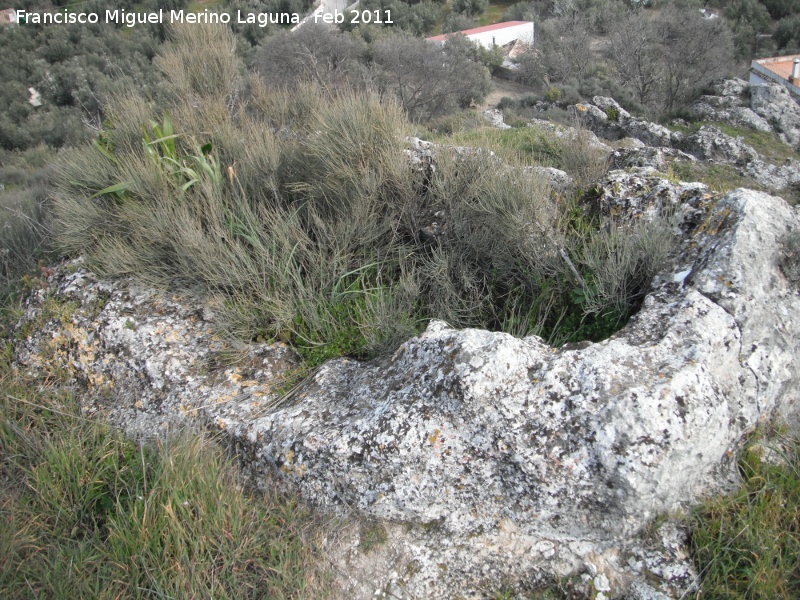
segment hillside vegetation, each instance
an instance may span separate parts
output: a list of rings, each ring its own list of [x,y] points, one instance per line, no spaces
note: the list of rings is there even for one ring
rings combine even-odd
[[[341,60],[313,74],[277,68],[269,59],[296,41],[272,30],[174,29],[135,33],[105,27],[78,31],[18,29],[2,36],[5,111],[0,121],[0,295],[2,299],[0,381],[0,595],[12,598],[43,597],[326,597],[326,570],[307,514],[293,497],[247,491],[229,459],[209,442],[179,437],[167,444],[141,448],[109,428],[87,420],[58,372],[34,380],[16,370],[11,358],[18,303],[30,289],[43,287],[51,264],[63,255],[84,255],[91,268],[106,276],[131,276],[152,285],[197,293],[215,305],[223,333],[240,342],[278,340],[291,343],[311,366],[335,356],[370,357],[391,350],[434,318],[521,335],[540,334],[552,343],[604,338],[621,326],[643,298],[653,273],[669,259],[674,239],[668,220],[631,224],[603,221],[582,200],[608,163],[581,140],[559,142],[531,130],[457,132],[444,140],[471,148],[439,147],[432,169],[426,155],[415,168],[405,141],[425,121],[441,129],[470,115],[448,116],[478,99],[494,59],[454,43],[450,56],[463,61],[454,81],[475,84],[443,96],[408,96],[407,90],[441,80],[402,70],[404,52],[426,52],[417,39],[371,29],[316,37],[321,53],[342,47]],[[706,598],[790,598],[797,595],[797,451],[790,443],[777,464],[746,452],[740,462],[745,486],[739,494],[707,504],[695,513],[692,546]],[[739,57],[761,50],[756,33],[774,28],[778,49],[797,42],[797,7],[789,1],[716,3],[727,20]],[[576,62],[595,32],[611,33],[618,1],[544,1],[510,6],[506,18],[548,17],[553,36],[572,19]],[[645,111],[676,110],[706,82],[677,97],[675,106],[647,105],[608,61],[588,62],[582,77],[551,78],[550,96],[566,102],[601,90]],[[393,2],[400,26],[415,32],[438,32],[447,18],[460,28],[499,10],[497,3],[464,2],[457,21],[446,4]],[[581,185],[575,197],[565,197],[527,168],[532,162],[565,168]],[[27,103],[28,86],[37,87],[47,102],[40,108]],[[305,2],[280,4],[302,12]]]
[[[435,168],[412,168],[403,140],[410,128],[399,106],[368,91],[326,91],[311,83],[288,92],[266,88],[255,78],[243,83],[230,34],[223,29],[186,27],[173,30],[173,40],[155,61],[165,74],[166,101],[156,107],[132,96],[111,106],[109,122],[95,143],[67,157],[60,165],[54,205],[58,242],[65,252],[87,256],[90,265],[104,275],[131,275],[163,286],[174,282],[210,291],[229,329],[245,339],[279,339],[291,342],[313,363],[342,353],[362,357],[393,348],[433,317],[458,326],[476,326],[526,335],[534,332],[555,341],[602,337],[621,324],[645,292],[650,278],[669,253],[671,234],[663,222],[605,226],[569,201],[555,196],[540,176],[482,150],[436,149]]]

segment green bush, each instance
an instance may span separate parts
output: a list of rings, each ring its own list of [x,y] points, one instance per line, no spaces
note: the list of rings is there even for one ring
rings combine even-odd
[[[544,97],[546,101],[553,103],[557,102],[561,99],[562,95],[562,91],[559,87],[555,86],[549,86],[545,92]]]
[[[452,8],[457,13],[473,17],[483,12],[488,5],[488,0],[453,0]]]
[[[394,348],[431,318],[441,318],[456,326],[479,326],[525,334],[536,333],[555,341],[564,339],[565,314],[574,315],[570,327],[582,327],[585,320],[607,319],[607,309],[627,314],[641,296],[640,270],[620,268],[610,272],[636,281],[614,287],[601,277],[603,260],[613,265],[616,250],[599,259],[584,249],[583,234],[570,227],[567,203],[559,202],[543,179],[521,166],[509,150],[500,158],[489,151],[441,147],[435,152],[435,169],[412,169],[403,141],[411,129],[400,106],[371,92],[304,85],[290,91],[271,89],[252,79],[248,96],[235,103],[221,85],[202,95],[175,70],[187,40],[168,43],[157,64],[169,66],[163,105],[155,115],[145,101],[132,97],[117,102],[100,137],[90,146],[66,156],[59,170],[54,210],[60,247],[68,253],[85,255],[93,268],[105,275],[132,275],[161,287],[176,282],[209,291],[228,332],[244,339],[272,338],[291,342],[312,365],[342,354],[364,358]],[[569,166],[582,183],[600,176],[606,167],[580,131],[573,140],[556,141],[528,128],[491,133],[510,141],[529,156],[540,154]],[[595,274],[603,284],[593,305],[577,303],[573,290]],[[223,80],[239,89],[238,68],[231,66]],[[205,42],[229,47],[224,35]],[[213,47],[206,50],[215,57],[222,51]]]

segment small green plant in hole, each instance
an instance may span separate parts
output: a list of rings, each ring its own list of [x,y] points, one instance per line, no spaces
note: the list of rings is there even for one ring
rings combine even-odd
[[[362,553],[367,554],[378,546],[385,544],[388,538],[387,532],[381,523],[377,522],[370,522],[368,523],[363,523],[361,527],[360,534],[359,549]]]

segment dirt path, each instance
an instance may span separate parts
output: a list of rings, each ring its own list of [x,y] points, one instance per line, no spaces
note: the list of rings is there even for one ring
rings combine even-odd
[[[518,99],[524,96],[541,93],[541,90],[538,90],[534,87],[525,85],[504,79],[492,77],[492,90],[483,102],[477,107],[481,110],[496,106],[503,97],[509,97],[513,99]]]

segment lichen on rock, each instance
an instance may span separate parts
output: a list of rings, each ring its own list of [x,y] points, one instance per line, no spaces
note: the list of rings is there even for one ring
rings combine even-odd
[[[216,365],[213,358],[227,349],[213,330],[213,315],[198,302],[145,290],[125,280],[99,281],[81,267],[59,270],[48,286],[31,297],[24,321],[39,320],[15,351],[21,369],[41,369],[53,361],[73,373],[86,392],[85,408],[146,437],[177,423],[191,422],[220,430],[240,449],[254,475],[275,474],[323,509],[359,513],[386,523],[387,542],[374,550],[375,564],[395,565],[351,583],[352,598],[388,588],[412,597],[471,596],[511,580],[518,588],[533,587],[549,577],[576,574],[601,593],[653,597],[690,588],[695,576],[679,541],[644,541],[638,536],[656,516],[678,510],[730,483],[731,452],[758,422],[775,417],[797,424],[800,413],[791,392],[800,382],[797,364],[800,297],[779,266],[786,238],[800,228],[800,216],[780,198],[738,189],[707,210],[693,205],[680,256],[657,277],[641,309],[622,330],[606,341],[554,348],[535,337],[522,338],[476,329],[456,330],[437,320],[390,356],[364,363],[342,358],[326,363],[289,395],[279,387],[298,360],[285,344],[252,344],[238,365]],[[69,319],[40,319],[44,298],[74,303]],[[684,193],[654,193],[651,201],[684,204],[704,191],[686,189]],[[653,589],[644,574],[660,576],[660,590]],[[680,540],[679,531],[660,537]]]

